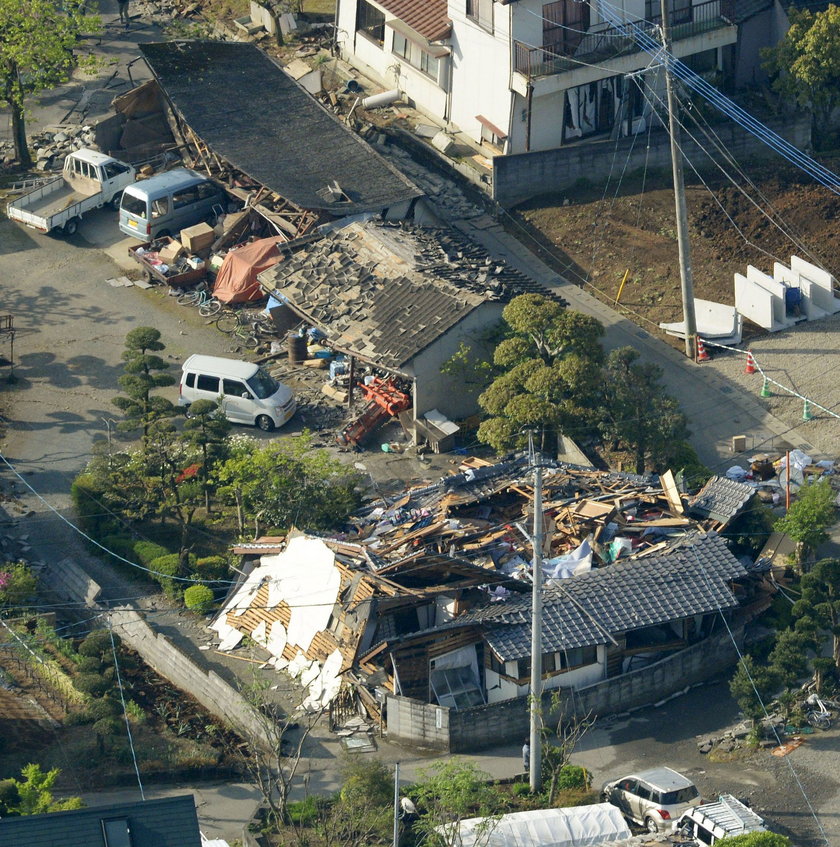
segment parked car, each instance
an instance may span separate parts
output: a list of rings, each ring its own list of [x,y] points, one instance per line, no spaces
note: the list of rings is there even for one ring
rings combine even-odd
[[[123,194],[121,199],[119,226],[121,231],[128,235],[147,241],[165,236],[176,235],[180,230],[206,220],[213,220],[226,210],[227,197],[223,187],[198,172],[183,168],[177,168],[131,185]]]
[[[76,232],[82,217],[87,212],[107,204],[117,208],[124,189],[133,184],[136,177],[135,168],[92,149],[85,148],[74,152],[65,159],[62,174],[22,196],[8,205],[7,213],[9,218],[37,230],[71,236]]]
[[[254,425],[265,431],[270,431],[285,424],[294,414],[297,400],[289,387],[277,381],[266,371],[254,363],[198,354],[189,357],[183,365],[179,394],[179,404],[189,415],[189,406],[198,399],[221,401],[221,410],[230,422]]]
[[[722,794],[718,801],[691,808],[680,816],[673,825],[673,833],[694,839],[698,844],[711,845],[724,838],[733,837],[750,832],[766,831],[763,819],[732,795]]]
[[[649,832],[670,831],[675,820],[689,809],[701,803],[699,791],[688,778],[668,767],[659,767],[633,774],[605,783],[602,789],[602,800],[618,807],[629,820],[646,828]]]

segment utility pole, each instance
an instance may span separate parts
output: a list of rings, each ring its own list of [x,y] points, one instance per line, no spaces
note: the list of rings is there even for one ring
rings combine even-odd
[[[399,847],[399,831],[400,809],[399,784],[400,782],[400,764],[395,762],[394,785],[394,799],[393,822],[393,838],[392,847]]]
[[[688,358],[694,359],[696,354],[696,323],[691,260],[691,251],[688,234],[688,224],[679,129],[677,118],[676,98],[670,68],[669,0],[661,0],[663,55],[663,67],[665,72],[674,192],[675,196],[677,239],[678,244],[682,301],[685,330],[685,351]]]
[[[532,543],[532,575],[533,579],[532,594],[532,618],[530,707],[530,724],[529,745],[530,751],[529,776],[531,793],[538,793],[541,789],[541,721],[542,677],[542,575],[543,519],[542,494],[542,469],[539,455],[534,451],[533,432],[529,436],[529,450],[534,472],[534,521]]]

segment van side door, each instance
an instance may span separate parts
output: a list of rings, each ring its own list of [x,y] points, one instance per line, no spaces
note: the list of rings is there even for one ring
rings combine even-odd
[[[225,415],[228,420],[249,424],[253,424],[256,418],[253,396],[244,382],[226,377],[223,381],[222,393],[223,395],[222,402]]]

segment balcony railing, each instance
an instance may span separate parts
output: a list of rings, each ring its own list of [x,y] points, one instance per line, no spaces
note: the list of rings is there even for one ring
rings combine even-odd
[[[636,41],[635,31],[639,28],[654,38],[659,39],[658,28],[662,16],[656,16],[651,19],[634,21],[633,32],[626,27],[619,28],[604,24],[592,26],[585,35],[574,38],[574,33],[566,31],[571,38],[550,47],[536,48],[514,40],[514,70],[528,77],[538,77],[562,73],[587,64],[597,63],[641,50]],[[718,28],[731,25],[734,19],[736,0],[708,0],[710,1],[675,11],[671,23],[671,40],[676,41]]]

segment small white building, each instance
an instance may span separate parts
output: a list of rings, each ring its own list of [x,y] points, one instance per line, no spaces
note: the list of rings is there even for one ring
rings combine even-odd
[[[657,38],[660,0],[629,0],[602,4],[563,0],[337,0],[337,39],[341,57],[389,90],[395,89],[437,123],[459,130],[486,147],[488,156],[553,149],[574,140],[592,137],[620,137],[645,130],[665,86],[662,74],[646,51],[615,27],[616,17],[637,24]],[[771,0],[670,0],[672,52],[697,72],[718,79],[745,83],[760,75],[759,47],[775,43],[785,30],[785,17]]]

